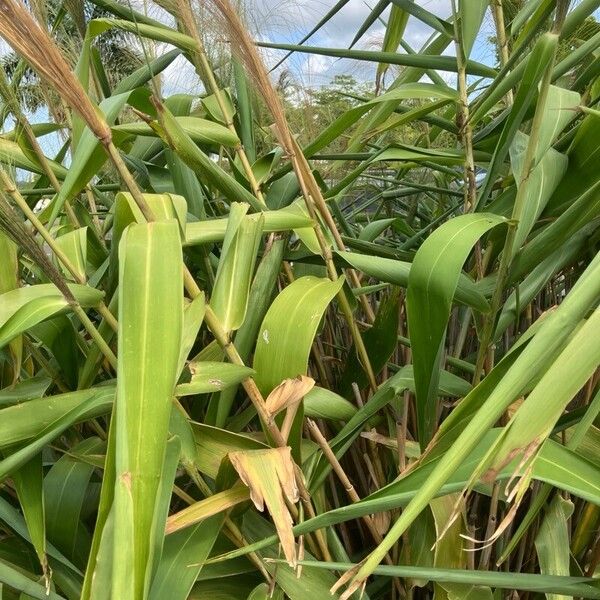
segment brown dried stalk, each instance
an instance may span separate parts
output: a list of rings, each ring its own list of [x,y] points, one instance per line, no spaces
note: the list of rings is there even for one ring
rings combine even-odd
[[[314,228],[327,268],[329,276],[332,280],[337,280],[338,275],[334,264],[329,244],[324,235],[317,219],[317,211],[326,223],[339,249],[344,249],[343,241],[307,161],[290,132],[281,102],[272,85],[262,60],[244,25],[229,0],[211,0],[216,10],[215,17],[221,21],[230,38],[232,49],[251,77],[274,120],[274,129],[280,144],[290,160],[297,177],[311,217],[315,222]],[[368,354],[354,318],[350,306],[343,290],[338,295],[338,300],[352,334],[356,350],[363,367],[368,376],[371,387],[376,391],[377,385]],[[370,319],[373,315],[372,310],[366,299],[362,299],[364,309]],[[349,276],[353,283],[357,286],[357,274],[349,270]]]
[[[105,144],[111,141],[111,129],[96,108],[75,76],[56,45],[19,0],[0,0],[0,34],[14,49],[17,53],[23,57],[42,78],[57,91],[60,95],[84,120],[97,137]]]

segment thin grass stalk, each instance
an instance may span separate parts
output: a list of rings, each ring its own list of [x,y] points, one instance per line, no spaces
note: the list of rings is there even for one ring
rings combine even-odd
[[[6,199],[0,193],[0,227],[16,244],[24,249],[63,296],[65,300],[73,311],[79,318],[84,327],[93,340],[97,342],[99,348],[111,365],[116,370],[117,361],[114,354],[94,325],[89,319],[59,272],[42,250],[35,239],[24,226],[12,207]]]
[[[501,65],[503,68],[509,63],[509,46],[504,21],[504,12],[502,2],[502,0],[491,0],[491,10],[495,25],[497,47]],[[513,92],[510,88],[505,95],[505,101],[508,107],[513,104]]]
[[[29,122],[21,109],[19,102],[7,79],[4,69],[0,65],[0,95],[5,101],[6,105],[14,117],[18,127],[22,129],[26,136],[45,174],[48,178],[55,192],[59,192],[60,188],[60,184],[45,155],[33,131]],[[65,209],[68,217],[73,226],[78,227],[82,227],[68,200],[65,204]]]
[[[352,503],[360,502],[360,497],[351,482],[327,441],[315,421],[308,419],[307,426],[314,440],[318,444],[327,460],[335,473]],[[378,544],[382,542],[383,538],[370,515],[364,515],[362,518],[374,541]],[[404,590],[398,578],[394,578],[394,583],[396,590],[399,594],[404,595]],[[394,565],[395,563],[389,553],[384,556],[385,564]]]
[[[552,56],[541,81],[539,95],[533,120],[523,164],[523,169],[517,190],[512,213],[508,228],[497,274],[497,280],[490,305],[490,311],[485,315],[473,380],[474,385],[479,384],[492,339],[497,313],[500,307],[509,268],[512,261],[517,226],[521,219],[525,204],[527,186],[524,185],[528,178],[534,165],[535,154],[544,115],[545,107],[552,79],[552,73],[556,56],[556,44]],[[556,29],[553,35],[559,36]]]
[[[4,170],[0,167],[0,181],[5,191],[13,200],[48,245],[55,256],[69,272],[76,282],[82,285],[87,285],[87,280],[79,274],[77,270],[70,260],[34,213],[20,193],[17,187]],[[117,320],[102,300],[97,309],[98,311],[115,332],[118,328]]]
[[[192,9],[190,0],[177,0],[178,16],[184,30],[196,42],[196,51],[191,54],[194,61],[199,75],[206,81],[207,87],[214,96],[225,120],[225,124],[230,131],[237,136],[233,118],[217,82],[211,66],[208,60]],[[233,147],[240,161],[253,193],[259,202],[266,207],[266,202],[255,176],[243,145],[239,142]]]
[[[476,203],[476,191],[475,168],[473,148],[473,133],[470,121],[466,65],[467,60],[465,54],[462,33],[462,29],[456,5],[456,0],[452,0],[452,6],[458,76],[457,76],[459,99],[458,97],[456,120],[459,133],[465,154],[464,175],[464,213],[472,211]]]

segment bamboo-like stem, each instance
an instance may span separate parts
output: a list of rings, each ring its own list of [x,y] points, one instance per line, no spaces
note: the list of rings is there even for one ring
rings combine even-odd
[[[501,66],[504,67],[508,64],[509,58],[509,47],[504,22],[504,14],[502,0],[491,0],[491,10],[495,24],[497,45]],[[505,101],[508,107],[513,104],[513,90],[508,90],[505,97]]]
[[[488,517],[485,534],[483,539],[486,540],[490,539],[493,535],[496,524],[500,490],[500,486],[497,482],[493,487]],[[486,544],[483,548],[481,554],[478,568],[481,570],[487,570],[489,567],[489,563],[491,556],[492,548],[492,544]]]
[[[314,440],[318,444],[322,451],[342,485],[352,503],[360,502],[360,497],[354,487],[317,424],[311,419],[307,419],[307,426]],[[379,544],[384,540],[377,528],[374,521],[370,515],[363,515],[362,519],[370,532],[375,542]],[[404,592],[398,578],[394,578],[394,582],[398,592],[402,595]],[[384,559],[387,564],[391,565],[395,564],[388,552],[387,552]]]
[[[535,154],[552,77],[552,73],[556,52],[556,45],[552,57],[547,66],[540,85],[540,90],[535,113],[533,119],[521,175],[515,198],[511,219],[508,223],[508,229],[499,264],[496,284],[490,305],[491,309],[485,316],[475,368],[473,380],[474,386],[479,383],[492,338],[496,321],[496,315],[499,310],[509,269],[513,256],[517,226],[521,219],[525,205],[527,187],[525,184],[534,166]]]
[[[337,280],[338,276],[333,259],[330,246],[321,229],[317,215],[317,207],[325,204],[324,200],[309,168],[308,163],[302,152],[294,141],[290,140],[293,150],[290,156],[294,169],[297,174],[301,189],[310,215],[314,222],[314,229],[320,248],[321,252],[326,264],[328,275],[333,281]],[[353,315],[350,305],[343,289],[337,295],[340,307],[350,330],[359,359],[367,375],[371,388],[375,392],[377,388],[376,380],[365,345]],[[332,222],[333,220],[326,206],[325,210]],[[311,176],[303,177],[307,173]]]
[[[106,244],[104,238],[102,234],[102,227],[98,215],[98,211],[93,191],[88,184],[85,190],[86,195],[90,209],[92,213],[92,221],[95,227],[98,239],[105,250],[106,248]]]
[[[108,155],[116,169],[121,179],[132,195],[134,200],[140,209],[147,223],[155,220],[151,209],[144,197],[134,178],[131,174],[117,149],[110,138],[107,140],[101,140]]]
[[[54,191],[59,192],[60,188],[60,184],[53,170],[38,141],[28,120],[23,112],[17,99],[7,79],[3,68],[0,65],[0,94],[4,99],[9,110],[13,115],[18,126],[22,129],[38,160]],[[68,200],[65,204],[65,209],[68,217],[74,227],[82,227]]]
[[[466,65],[467,57],[465,53],[461,27],[454,0],[452,5],[458,75],[458,90],[459,96],[457,107],[456,121],[465,155],[464,174],[464,213],[469,212],[473,210],[476,204],[476,191],[475,168],[473,148],[473,136],[472,129],[469,119],[469,109]]]
[[[108,360],[112,367],[117,371],[117,359],[116,357],[98,330],[91,321],[83,309],[79,304],[72,304],[72,310],[82,323],[87,331],[101,351]]]
[[[225,120],[225,124],[231,133],[238,137],[231,113],[216,80],[214,73],[208,59],[191,7],[190,0],[178,0],[179,15],[181,23],[188,35],[194,39],[196,46],[196,51],[192,53],[192,58],[196,65],[196,69],[200,77],[204,80],[207,87],[215,97],[220,110]],[[240,161],[245,174],[254,195],[261,204],[266,207],[266,203],[249,161],[248,157],[242,144],[238,142],[233,148]]]
[[[10,196],[48,245],[53,253],[57,258],[69,272],[77,283],[83,285],[87,285],[86,279],[82,277],[70,260],[31,209],[11,179],[4,170],[0,167],[0,180],[4,189]],[[97,307],[98,312],[104,317],[111,328],[116,332],[118,328],[117,321],[103,301]]]

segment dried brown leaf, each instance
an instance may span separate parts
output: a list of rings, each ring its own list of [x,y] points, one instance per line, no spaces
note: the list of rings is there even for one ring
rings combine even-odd
[[[299,375],[299,376],[285,380],[270,393],[266,400],[266,410],[273,416],[277,414],[284,409],[289,407],[299,402],[315,385],[315,381],[310,377]]]
[[[254,450],[231,452],[228,457],[243,483],[250,489],[250,498],[258,510],[263,511],[266,504],[275,525],[286,560],[293,568],[296,564],[297,560],[294,536],[292,531],[293,521],[285,502],[286,498],[290,503],[296,503],[300,497],[294,474],[294,465],[291,455],[291,447]]]

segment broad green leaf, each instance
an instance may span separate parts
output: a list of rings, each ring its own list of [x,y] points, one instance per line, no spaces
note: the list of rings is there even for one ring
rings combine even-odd
[[[286,245],[285,240],[281,239],[275,241],[265,252],[257,268],[255,277],[251,285],[246,319],[240,329],[236,332],[235,339],[236,348],[243,361],[248,362],[248,358],[255,344],[260,326],[270,304],[275,291],[278,276],[280,272],[283,255]],[[229,417],[236,394],[237,388],[233,387],[211,398],[206,420],[207,424],[223,427]]]
[[[535,544],[540,564],[540,570],[543,575],[551,575],[566,576],[570,575],[570,543],[567,522],[573,512],[574,506],[572,502],[557,495],[551,502],[549,509],[546,513],[540,529],[535,540]],[[568,600],[573,597],[562,594],[546,593],[547,600]]]
[[[382,45],[382,51],[387,52],[396,52],[404,34],[407,22],[410,14],[397,5],[392,5]],[[381,62],[378,66],[376,77],[378,86],[382,79],[389,67],[390,66]]]
[[[593,334],[600,325],[600,308],[595,311],[580,328],[549,367],[535,387],[507,425],[497,448],[492,449],[491,464],[483,466],[494,471],[516,456],[522,456],[526,460],[550,433],[555,424],[567,405],[595,371],[600,361],[600,344]]]
[[[46,503],[46,510],[47,534],[50,541],[69,558],[81,568],[85,567],[85,561],[91,541],[91,537],[84,523],[88,485],[94,471],[93,466],[69,455],[64,455],[52,467],[44,478],[44,495]],[[73,452],[80,452],[84,454],[100,454],[104,452],[103,443],[97,438],[92,437],[85,440],[73,448]]]
[[[502,589],[516,589],[534,592],[555,592],[587,598],[600,598],[600,591],[595,584],[595,579],[590,577],[575,577],[540,575],[525,573],[447,569],[406,566],[389,566],[385,565],[377,568],[373,573],[390,577],[420,577],[432,581],[496,587]],[[300,563],[307,567],[317,567],[322,569],[347,571],[357,566],[345,563],[306,561]]]
[[[591,115],[587,115],[577,129],[573,141],[570,146],[567,153],[569,160],[569,168],[549,202],[548,208],[554,214],[560,214],[598,182],[599,175],[595,165],[600,152],[600,147],[597,142],[600,129],[600,119],[595,118]]]
[[[282,209],[263,212],[264,217],[263,232],[268,233],[300,229],[312,228],[313,222],[299,203],[295,203]],[[186,234],[185,245],[189,246],[220,241],[224,240],[228,222],[228,218],[221,218],[203,221],[189,222],[186,228]]]
[[[452,35],[452,27],[448,22],[443,20],[426,9],[418,3],[413,0],[391,0],[393,4],[403,9],[411,15],[424,23],[433,29],[445,34]]]
[[[69,310],[69,303],[54,284],[40,284],[21,288],[0,295],[0,348],[16,336],[24,332],[31,327],[52,316]],[[80,305],[84,307],[96,306],[103,298],[102,292],[86,286],[73,284],[69,288]]]
[[[477,240],[493,227],[504,222],[503,218],[490,214],[471,214],[453,218],[433,232],[420,247],[411,266],[408,284],[407,299],[408,324],[413,356],[419,441],[423,446],[429,442],[435,430],[437,416],[437,389],[438,375],[442,364],[446,327],[450,314],[452,301],[463,265]]]
[[[308,392],[304,398],[304,412],[307,417],[328,419],[342,421],[348,421],[356,414],[357,408],[350,402],[341,396],[325,388],[316,386]]]
[[[454,58],[443,56],[437,56],[415,55],[376,51],[362,50],[352,50],[333,48],[309,46],[301,46],[289,44],[258,42],[259,46],[272,49],[287,50],[298,52],[364,61],[382,63],[452,72],[457,72],[457,64]],[[488,66],[472,61],[467,61],[466,69],[468,74],[494,78],[497,72]]]
[[[70,262],[75,268],[77,275],[83,280],[87,279],[86,273],[87,255],[87,227],[82,227],[61,235],[56,238],[56,244],[65,254],[68,258]],[[60,265],[66,277],[72,277],[68,270],[62,264]]]
[[[544,108],[544,113],[545,117],[540,129],[538,141],[536,148],[536,162],[540,161],[559,135],[574,118],[581,102],[581,98],[578,93],[555,85],[551,85],[548,90],[548,94]]]
[[[430,507],[435,522],[436,534],[434,567],[444,569],[467,569],[467,553],[463,547],[464,541],[462,536],[466,535],[465,526],[465,516],[464,512],[457,517],[452,525],[446,530],[447,525],[453,517],[455,504],[459,498],[458,494],[450,494],[432,500]],[[448,600],[493,600],[492,592],[488,586],[472,586],[464,583],[444,582],[435,585],[436,595],[446,593]]]
[[[352,267],[357,269],[374,278],[403,287],[408,287],[411,263],[402,261],[369,255],[346,252],[340,252],[336,254]],[[484,295],[479,292],[472,280],[461,272],[459,278],[454,297],[456,301],[474,308],[482,312],[489,310],[489,304]]]
[[[19,287],[19,274],[18,247],[8,236],[5,232],[0,230],[0,256],[4,257],[0,262],[0,294],[4,294]],[[23,339],[20,337],[15,337],[9,344],[9,351],[12,359],[13,379],[13,384],[18,379],[23,356]],[[0,399],[2,396],[2,392],[0,392]],[[0,400],[0,405],[2,404],[2,400]]]
[[[459,0],[458,7],[459,9],[462,52],[467,59],[470,55],[481,26],[484,16],[489,4],[487,0]]]
[[[115,87],[113,91],[113,95],[117,95],[124,92],[131,91],[142,86],[149,81],[153,76],[157,76],[169,66],[182,52],[178,49],[174,49],[142,66],[131,74],[123,78]]]
[[[183,268],[178,224],[175,220],[141,225],[131,225],[123,234],[120,244],[119,299],[119,374],[116,413],[116,480],[114,506],[115,518],[112,590],[113,597],[144,598],[148,592],[153,555],[153,539],[155,528],[163,526],[156,519],[158,486],[166,448],[172,395],[176,381],[183,322]]]
[[[558,42],[558,35],[551,33],[546,33],[538,39],[528,59],[527,64],[512,107],[503,127],[500,137],[497,143],[482,187],[478,196],[477,207],[484,207],[488,199],[497,176],[504,162],[510,146],[515,135],[523,120],[533,98],[538,93],[538,84],[541,80],[544,73],[553,58]]]
[[[52,381],[52,380],[42,375],[25,379],[13,386],[0,390],[0,406],[4,407],[9,405],[16,404],[44,396]]]
[[[45,586],[33,580],[33,576],[29,577],[22,572],[22,569],[12,565],[8,562],[2,561],[0,564],[0,583],[15,590],[22,592],[32,598],[40,600],[65,600],[64,596],[59,595],[51,590],[46,590]]]
[[[185,116],[176,116],[175,119],[179,125],[196,144],[218,144],[231,147],[239,143],[237,136],[224,126],[218,123],[197,117]],[[157,137],[156,133],[146,122],[135,122],[112,126],[113,131],[117,131],[137,136],[146,136]]]
[[[118,29],[150,39],[161,42],[165,42],[187,51],[194,51],[196,47],[194,40],[189,36],[177,31],[162,24],[158,25],[151,24],[144,22],[134,22],[120,19],[102,18],[91,20],[88,26],[88,36],[95,37],[110,29]]]
[[[263,221],[262,214],[254,216],[245,216],[249,207],[247,204],[233,203],[231,209],[213,289],[210,304],[226,332],[230,332],[239,328],[243,323],[246,313],[248,302],[248,296],[262,231]]]
[[[13,474],[13,480],[16,492],[27,527],[31,541],[35,549],[43,571],[46,576],[48,575],[48,563],[46,555],[46,514],[44,498],[42,457],[40,453],[31,459]]]
[[[189,369],[191,373],[191,378],[189,382],[180,384],[176,386],[175,393],[178,396],[183,396],[215,392],[235,385],[254,374],[254,371],[250,368],[229,363],[205,361],[194,361],[189,363]]]
[[[80,410],[85,417],[87,409],[95,415],[110,411],[110,407],[114,399],[115,391],[114,385],[105,385],[95,388],[90,388],[73,392],[29,400],[29,401],[4,408],[0,412],[0,448],[7,448],[36,437],[49,430],[72,411]]]
[[[256,372],[255,381],[263,394],[268,394],[285,379],[306,373],[310,349],[322,316],[332,299],[341,289],[343,282],[342,277],[336,281],[307,276],[296,280],[279,294],[270,307],[260,327],[254,358],[253,367]]]
[[[186,600],[189,596],[190,591],[200,572],[204,562],[208,557],[222,526],[223,520],[223,515],[216,515],[206,519],[194,526],[171,534],[166,536],[161,559],[152,583],[149,595],[149,600],[161,600],[167,597],[173,600]]]
[[[184,312],[182,341],[179,358],[178,369],[178,374],[181,374],[189,354],[195,342],[204,318],[206,308],[205,297],[202,292],[185,307]]]
[[[42,174],[43,170],[40,166],[37,161],[34,161],[27,156],[16,142],[4,137],[0,137],[0,162],[8,166],[20,168],[33,173]],[[54,174],[60,179],[64,179],[67,174],[67,170],[61,165],[49,159],[47,159]]]

